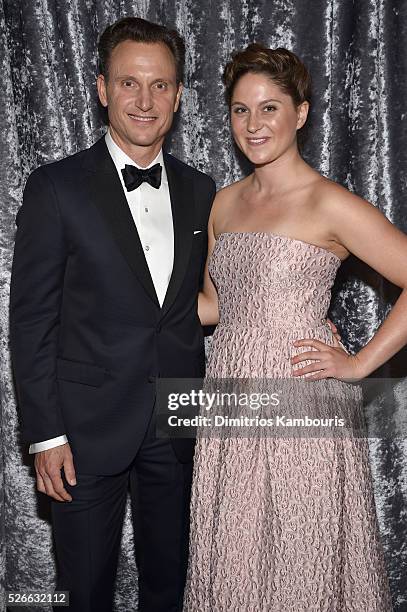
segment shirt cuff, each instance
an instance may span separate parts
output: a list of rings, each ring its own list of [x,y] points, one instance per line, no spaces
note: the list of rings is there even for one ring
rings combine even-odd
[[[62,435],[42,442],[31,444],[29,448],[29,454],[32,454],[47,450],[64,444],[68,442],[67,435]]]

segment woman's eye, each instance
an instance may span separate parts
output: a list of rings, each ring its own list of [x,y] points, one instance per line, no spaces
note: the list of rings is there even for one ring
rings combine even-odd
[[[247,110],[243,107],[235,107],[233,111],[233,112],[237,114],[241,114]]]
[[[264,110],[267,112],[271,112],[277,110],[275,106],[273,105],[268,105],[264,107]]]

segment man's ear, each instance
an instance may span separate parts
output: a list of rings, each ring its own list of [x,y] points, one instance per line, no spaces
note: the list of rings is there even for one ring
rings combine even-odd
[[[309,108],[309,102],[307,101],[302,102],[297,108],[297,130],[298,130],[303,127],[303,126],[306,122],[308,116]]]
[[[105,75],[100,74],[97,79],[97,87],[99,99],[102,105],[105,109],[108,105],[106,91],[106,80],[104,76]]]
[[[179,107],[181,96],[183,89],[183,85],[181,81],[178,85],[178,86],[175,103],[174,106],[174,113],[177,112]]]

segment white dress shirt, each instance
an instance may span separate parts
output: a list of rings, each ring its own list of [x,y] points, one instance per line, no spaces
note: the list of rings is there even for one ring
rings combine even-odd
[[[105,137],[106,144],[119,176],[143,249],[146,260],[160,305],[163,305],[173,267],[174,253],[174,242],[173,223],[170,196],[162,149],[157,156],[147,167],[151,167],[157,163],[162,164],[162,178],[160,188],[156,189],[146,182],[142,183],[137,189],[127,192],[121,171],[126,164],[141,167],[137,164],[116,144],[108,131]],[[65,434],[52,439],[30,445],[29,452],[31,454],[46,450],[69,442]]]

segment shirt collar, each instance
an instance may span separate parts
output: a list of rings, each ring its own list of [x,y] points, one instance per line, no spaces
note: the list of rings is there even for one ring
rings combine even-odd
[[[120,177],[122,177],[121,169],[124,169],[126,164],[135,166],[143,169],[143,167],[139,165],[133,160],[116,144],[111,135],[109,129],[106,133],[105,138],[106,145],[115,165]],[[162,182],[167,182],[166,170],[165,167],[162,147],[157,156],[147,167],[147,169],[158,163],[160,163],[162,167]]]

